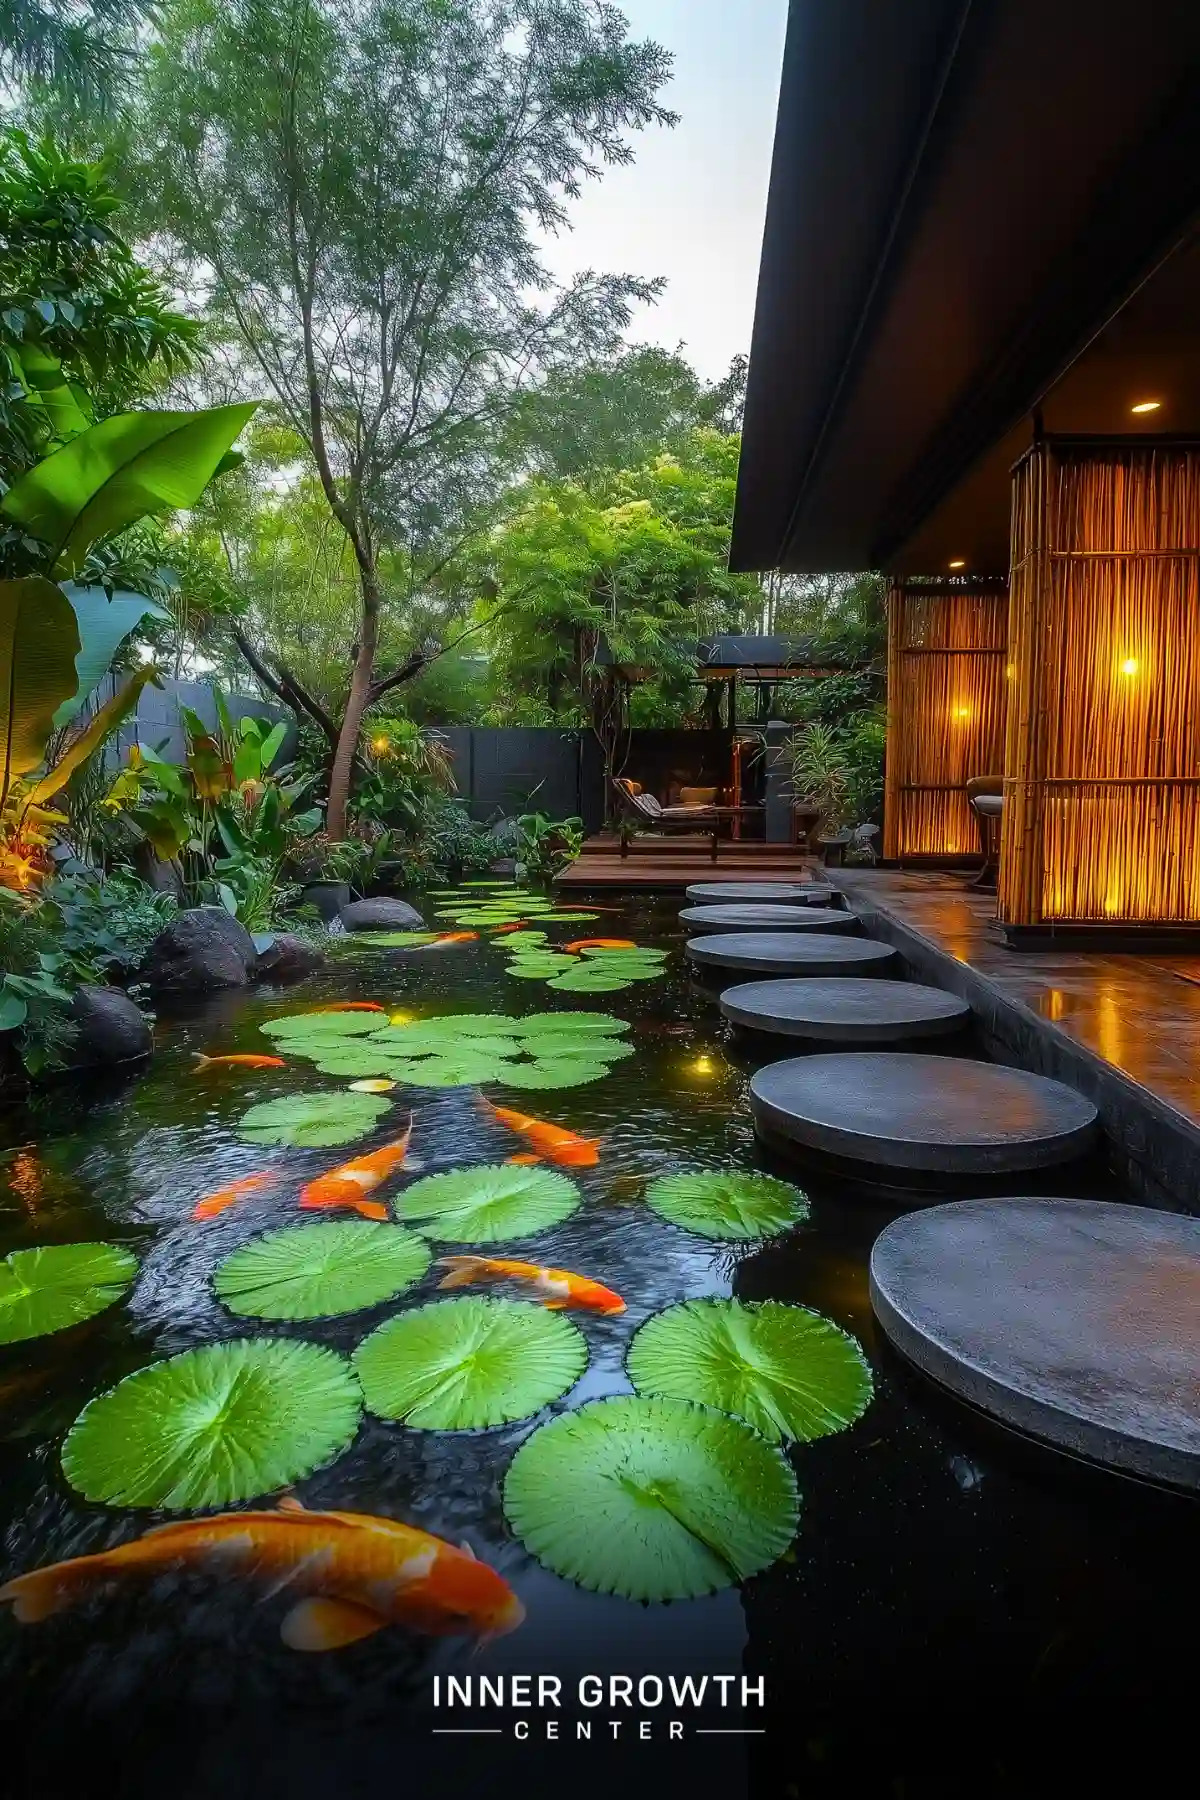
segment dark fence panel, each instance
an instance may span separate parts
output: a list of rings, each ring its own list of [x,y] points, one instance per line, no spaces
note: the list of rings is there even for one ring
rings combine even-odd
[[[479,820],[537,811],[561,818],[581,813],[580,733],[549,728],[478,728],[443,728],[436,733],[448,744],[454,759],[455,775],[460,794],[467,800],[471,816]]]
[[[128,749],[135,744],[144,745],[169,762],[181,765],[185,758],[185,736],[178,712],[181,705],[192,709],[211,731],[217,726],[216,704],[212,688],[206,684],[166,680],[160,689],[149,685],[141,691],[135,715],[122,726],[106,749],[106,760],[111,767],[126,760]],[[278,704],[255,695],[225,694],[228,710],[235,723],[245,717],[286,722],[289,730],[275,763],[280,766],[294,756],[298,739],[292,713]],[[89,696],[88,707],[93,711],[106,702],[116,690],[119,681],[108,675]]]

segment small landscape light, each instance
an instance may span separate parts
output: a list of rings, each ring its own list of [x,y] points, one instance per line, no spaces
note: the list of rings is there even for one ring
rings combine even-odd
[[[949,561],[948,568],[953,571],[958,571],[964,569],[966,565],[965,559],[960,558]]]
[[[1148,414],[1160,409],[1162,402],[1156,399],[1139,401],[1131,406],[1131,412],[1136,415]]]

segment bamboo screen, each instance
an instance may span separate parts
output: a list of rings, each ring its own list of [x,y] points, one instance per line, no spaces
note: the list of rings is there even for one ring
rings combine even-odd
[[[1200,922],[1200,783],[1200,448],[1137,444],[1057,444],[1051,439],[1031,450],[1015,472],[1010,664],[1013,670],[999,911],[1006,924]]]
[[[890,859],[917,858],[954,859],[979,853],[979,832],[963,788],[970,778],[1003,774],[1007,595],[1002,589],[961,584],[895,582],[889,597],[888,725],[884,855]]]

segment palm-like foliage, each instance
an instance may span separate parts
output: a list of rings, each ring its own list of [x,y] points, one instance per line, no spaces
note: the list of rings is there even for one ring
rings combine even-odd
[[[137,27],[153,13],[152,0],[42,0],[0,0],[0,73],[8,82],[51,84],[61,96],[81,107],[101,111],[111,106],[117,87],[131,64]]]

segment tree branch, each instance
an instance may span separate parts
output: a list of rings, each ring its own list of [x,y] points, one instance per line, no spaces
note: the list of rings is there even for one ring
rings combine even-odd
[[[334,747],[337,743],[339,728],[329,714],[295,679],[281,664],[277,672],[272,670],[259,654],[239,625],[231,622],[231,634],[237,647],[253,672],[263,685],[293,712],[307,715],[318,727]]]

